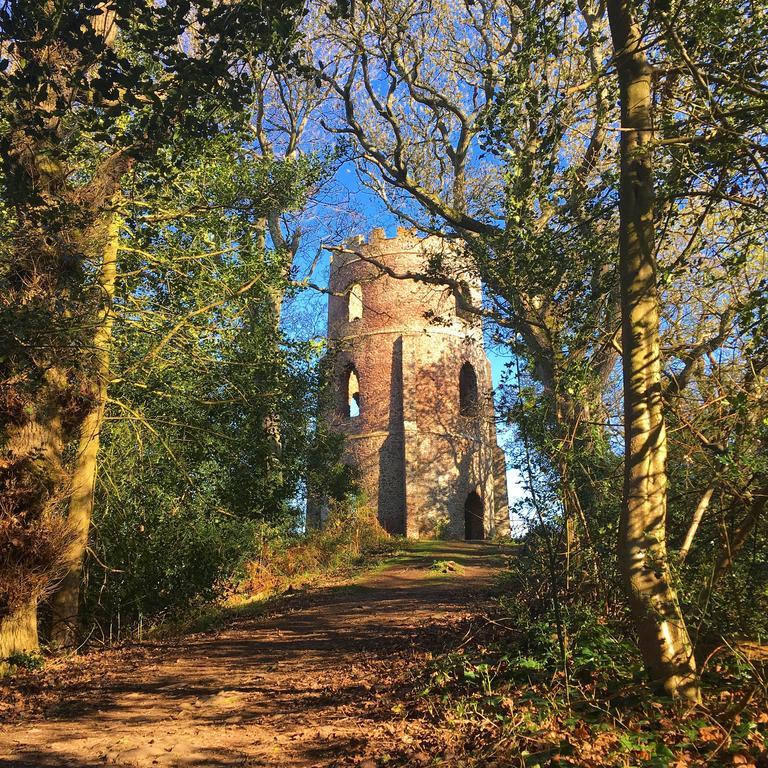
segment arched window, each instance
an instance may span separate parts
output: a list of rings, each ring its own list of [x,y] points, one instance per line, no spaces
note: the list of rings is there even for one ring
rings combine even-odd
[[[355,283],[350,286],[348,293],[348,321],[350,322],[362,318],[363,310],[363,300],[362,285]]]
[[[474,368],[469,362],[465,362],[461,368],[459,378],[459,393],[460,415],[465,416],[476,416],[478,412],[478,407],[479,401],[477,376]]]
[[[454,290],[455,306],[456,316],[468,320],[477,317],[466,306],[472,306],[472,295],[470,287],[466,280],[462,280]]]
[[[354,368],[350,368],[347,373],[346,390],[347,403],[346,408],[346,415],[350,418],[357,418],[360,414],[361,402],[359,380],[358,376]]]

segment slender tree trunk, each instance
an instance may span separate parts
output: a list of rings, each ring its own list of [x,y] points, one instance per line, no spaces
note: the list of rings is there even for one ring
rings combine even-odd
[[[279,413],[276,408],[272,412],[266,415],[263,420],[263,428],[270,447],[267,470],[271,480],[277,487],[283,484],[282,462],[283,451],[282,434],[282,427]],[[279,354],[279,339],[282,308],[285,286],[279,285],[268,290],[271,309],[271,321],[273,329],[275,342],[275,353]],[[273,215],[263,220],[260,237],[259,248],[266,253],[266,235],[268,229],[276,248],[288,250],[289,247],[282,234],[278,217]],[[286,282],[289,280],[292,260],[284,268],[283,276]]]
[[[590,420],[592,410],[590,398],[586,397],[579,403],[572,398],[552,393],[557,420],[552,430],[557,439],[556,444],[558,448],[552,456],[559,475],[563,506],[565,514],[568,550],[579,559],[584,553],[584,548],[593,549],[592,537],[584,510],[590,508],[592,496],[587,479],[577,471],[573,457],[588,455],[594,451],[594,445],[585,432],[585,426]]]
[[[95,403],[81,424],[78,451],[74,468],[67,518],[73,536],[66,558],[67,572],[51,600],[52,616],[51,643],[56,649],[72,648],[77,640],[79,601],[83,567],[93,510],[100,436],[106,402],[109,373],[109,352],[112,335],[114,294],[121,218],[114,212],[108,225],[99,282],[102,293],[102,308],[93,340]]]
[[[710,501],[714,491],[714,485],[708,486],[698,503],[683,543],[678,553],[678,561],[682,563],[687,556],[704,515],[709,506]]]
[[[745,516],[736,530],[732,539],[728,542],[716,565],[712,581],[713,585],[732,567],[736,556],[743,548],[747,542],[761,517],[765,514],[766,504],[768,504],[768,484],[756,489],[753,494],[751,502]]]
[[[37,600],[31,600],[4,614],[0,620],[0,673],[2,669],[3,661],[14,654],[33,652],[39,650],[37,623]]]
[[[633,19],[631,0],[608,0],[607,7],[619,82],[621,114],[620,238],[619,261],[621,296],[624,391],[625,461],[624,487],[618,544],[619,562],[644,662],[654,685],[673,695],[698,700],[699,692],[692,646],[672,583],[666,551],[667,449],[661,385],[657,268],[654,252],[653,185],[652,155],[649,143],[653,137],[651,81],[652,69],[643,52],[641,31]]]

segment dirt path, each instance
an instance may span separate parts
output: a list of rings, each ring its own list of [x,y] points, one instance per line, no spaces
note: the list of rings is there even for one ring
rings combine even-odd
[[[408,751],[410,725],[393,710],[392,689],[413,669],[421,668],[444,634],[455,630],[472,605],[487,592],[493,570],[500,564],[499,549],[491,546],[459,543],[430,543],[384,570],[349,585],[292,597],[274,616],[236,620],[221,630],[184,638],[171,644],[146,644],[121,651],[95,653],[63,666],[59,678],[51,682],[45,711],[23,717],[11,711],[12,722],[0,728],[0,766],[265,766],[285,768],[361,765],[372,768],[388,753]],[[438,560],[456,561],[463,568],[443,575],[430,568]],[[25,695],[34,695],[34,675],[23,690],[5,689],[23,707]],[[417,765],[424,759],[415,743],[409,763]]]

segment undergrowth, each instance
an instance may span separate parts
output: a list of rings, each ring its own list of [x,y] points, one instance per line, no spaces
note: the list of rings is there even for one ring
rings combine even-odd
[[[233,618],[261,613],[282,595],[309,586],[327,583],[373,567],[397,548],[397,542],[380,525],[374,511],[364,503],[354,501],[334,504],[331,508],[322,528],[305,533],[288,535],[263,530],[249,556],[244,557],[232,578],[220,585],[218,599],[199,602],[180,614],[164,617],[148,631],[157,637],[192,631],[203,631]]]
[[[8,672],[12,673],[18,670],[35,670],[44,667],[44,658],[39,652],[20,652],[11,655],[3,660],[3,672]]]
[[[707,650],[701,662],[703,702],[696,707],[660,697],[649,689],[641,660],[622,610],[591,605],[591,601],[572,598],[559,606],[565,635],[566,658],[552,607],[540,599],[540,585],[522,557],[504,576],[499,586],[502,594],[484,616],[475,616],[467,625],[460,642],[448,647],[409,683],[410,718],[427,717],[446,738],[435,743],[434,765],[493,768],[548,766],[627,767],[745,766],[768,768],[768,660],[759,647],[725,642]]]
[[[269,594],[291,587],[295,588],[327,576],[341,576],[382,554],[393,551],[396,542],[379,524],[375,510],[362,503],[350,505],[340,503],[332,506],[322,528],[304,535],[289,538],[265,537],[256,556],[243,561],[239,582],[235,584],[233,593],[251,596]]]

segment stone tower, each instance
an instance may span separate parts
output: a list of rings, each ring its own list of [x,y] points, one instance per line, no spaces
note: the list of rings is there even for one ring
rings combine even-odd
[[[480,306],[480,282],[462,274],[457,259],[460,249],[449,241],[434,236],[423,239],[400,227],[396,237],[388,239],[383,229],[374,229],[367,243],[361,236],[346,242],[345,252],[334,252],[331,264],[328,315],[328,334],[333,363],[332,393],[328,417],[334,427],[346,435],[346,460],[359,468],[363,489],[387,531],[414,537],[483,538],[508,532],[509,526],[504,454],[497,445],[490,368],[484,349],[481,319],[464,309],[452,289],[391,275],[425,271],[428,258],[439,258],[458,279],[462,294],[475,306]]]

